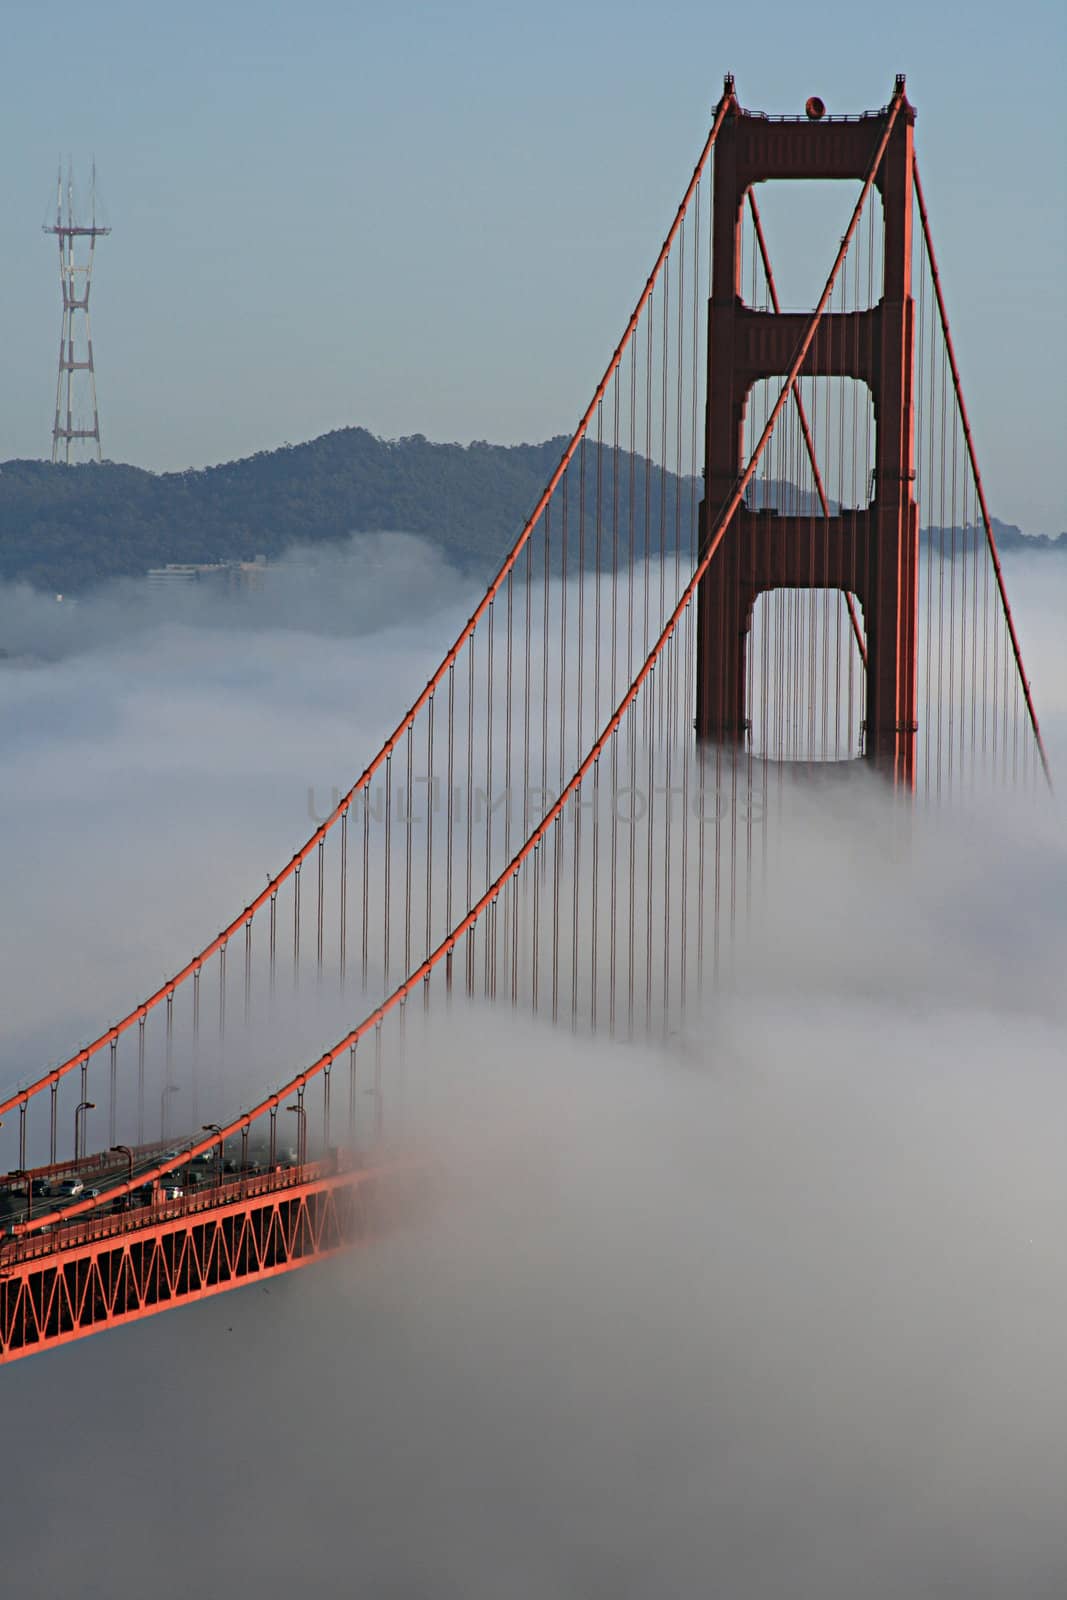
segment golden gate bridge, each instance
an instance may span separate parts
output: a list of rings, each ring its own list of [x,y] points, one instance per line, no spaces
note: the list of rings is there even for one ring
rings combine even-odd
[[[899,77],[886,107],[859,115],[831,116],[814,96],[796,118],[744,111],[728,76],[705,144],[633,313],[581,420],[506,558],[415,702],[335,807],[260,893],[164,983],[69,1056],[0,1096],[6,1174],[0,1181],[0,1356],[5,1361],[321,1259],[417,1213],[430,1183],[429,1164],[389,1133],[408,1033],[437,1027],[453,996],[484,999],[620,1038],[672,1026],[696,997],[727,981],[731,946],[759,918],[794,785],[820,779],[889,791],[898,815],[957,804],[987,788],[1044,788],[1050,776],[970,429],[914,146],[915,113]],[[851,185],[852,212],[814,307],[783,309],[756,193],[762,183],[801,178]],[[323,1021],[339,1004],[360,1019],[322,1048]]]

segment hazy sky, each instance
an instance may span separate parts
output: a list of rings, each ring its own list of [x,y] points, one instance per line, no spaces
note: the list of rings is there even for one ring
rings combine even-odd
[[[49,451],[60,301],[53,242],[41,236],[59,154],[96,160],[113,235],[99,249],[93,324],[105,454],[156,468],[202,465],[354,423],[391,436],[420,431],[439,439],[540,439],[572,427],[620,333],[700,147],[725,69],[735,71],[742,102],[756,109],[795,110],[815,91],[836,111],[882,105],[901,69],[920,113],[919,147],[965,379],[994,510],[1036,533],[1065,526],[1058,441],[1063,423],[1064,99],[1065,20],[1054,0],[960,6],[905,0],[878,14],[833,0],[816,13],[783,0],[729,9],[689,0],[579,0],[522,9],[484,0],[439,4],[187,0],[181,7],[107,0],[94,7],[6,0],[0,127],[4,182],[0,459]],[[797,205],[773,221],[779,260],[791,244],[828,265],[838,235]]]

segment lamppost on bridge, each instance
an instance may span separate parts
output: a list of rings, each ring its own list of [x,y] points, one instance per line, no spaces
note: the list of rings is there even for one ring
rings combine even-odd
[[[79,1160],[81,1152],[80,1148],[79,1131],[84,1126],[84,1113],[95,1108],[95,1103],[83,1099],[76,1108],[74,1124],[74,1159],[75,1163]]]
[[[163,1087],[160,1098],[160,1139],[162,1142],[165,1138],[166,1103],[168,1097],[179,1092],[179,1085],[168,1084]]]
[[[218,1134],[218,1143],[216,1148],[215,1171],[215,1188],[221,1184],[223,1161],[223,1138],[221,1126],[216,1123],[202,1125],[202,1131]]]
[[[300,1103],[294,1103],[285,1108],[294,1113],[299,1117],[298,1147],[297,1148],[298,1166],[304,1166],[306,1159],[306,1108]]]
[[[128,1145],[117,1145],[110,1148],[110,1153],[118,1153],[124,1155],[127,1161],[127,1180],[132,1187],[134,1156],[133,1151]]]

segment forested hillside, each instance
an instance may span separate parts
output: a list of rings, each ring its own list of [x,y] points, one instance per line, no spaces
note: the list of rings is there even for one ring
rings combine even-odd
[[[26,580],[42,588],[75,591],[110,577],[139,573],[169,562],[204,562],[278,555],[293,544],[340,540],[357,531],[404,529],[438,539],[452,550],[476,556],[502,548],[560,455],[561,441],[511,448],[432,444],[420,437],[385,442],[358,428],[335,432],[303,445],[284,448],[205,470],[160,475],[113,463],[67,467],[28,461],[9,462],[0,467],[0,578]]]
[[[77,592],[109,578],[137,574],[170,562],[204,562],[277,556],[295,544],[342,540],[354,532],[404,530],[439,543],[453,559],[486,572],[504,554],[559,459],[565,440],[515,446],[435,444],[419,435],[387,442],[358,427],[327,434],[315,440],[199,471],[159,474],[113,463],[67,467],[36,461],[11,461],[0,466],[0,580],[28,582],[41,589]],[[633,463],[634,547],[639,554],[647,537],[653,550],[687,524],[699,484],[651,469],[639,458]],[[606,451],[599,480],[602,541],[610,540],[613,488],[618,490],[617,524],[624,554],[629,530],[630,459]],[[578,539],[586,539],[585,559],[593,560],[597,503],[596,445],[588,443],[584,523],[577,515],[577,482],[572,485],[570,543],[576,559]],[[998,525],[1002,545],[1067,549],[1067,535],[1056,541],[1024,539],[1017,529]],[[770,485],[770,495],[781,507],[806,506],[806,497],[786,486]]]

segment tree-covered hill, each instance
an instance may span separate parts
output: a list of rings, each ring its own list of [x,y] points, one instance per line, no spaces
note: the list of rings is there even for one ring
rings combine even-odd
[[[112,577],[140,574],[167,563],[273,558],[299,543],[341,541],[354,532],[402,530],[431,538],[454,560],[487,573],[508,547],[560,457],[564,439],[514,446],[436,444],[418,435],[389,442],[352,427],[313,440],[204,470],[162,474],[114,463],[68,467],[36,461],[11,461],[0,466],[0,580],[23,580],[43,589],[76,592]],[[634,461],[635,549],[644,549],[644,515],[652,548],[671,537],[698,494],[698,484],[650,469]],[[620,526],[627,528],[630,463],[625,456],[618,467],[605,460],[600,478],[602,523],[610,523],[611,483],[618,484]],[[588,442],[585,521],[592,527],[596,509],[595,444]],[[1017,529],[998,526],[1003,547],[1051,545],[1067,551],[1067,535],[1054,542],[1025,539]],[[797,501],[798,491],[775,485],[776,498]],[[572,515],[571,548],[578,538],[577,517]],[[572,513],[577,511],[577,481],[572,486]]]
[[[138,574],[170,562],[207,562],[277,555],[294,544],[340,540],[357,531],[397,529],[423,534],[472,557],[502,550],[559,457],[562,441],[513,448],[432,444],[421,437],[383,441],[361,428],[333,432],[313,441],[199,471],[159,474],[113,463],[67,467],[32,461],[12,461],[0,466],[0,579],[22,579],[42,588],[75,591],[110,577]]]

